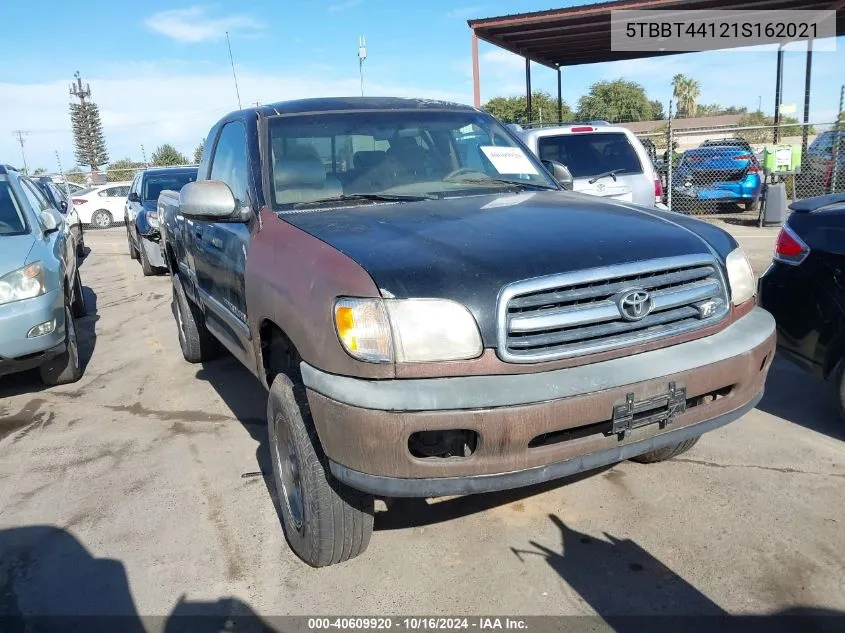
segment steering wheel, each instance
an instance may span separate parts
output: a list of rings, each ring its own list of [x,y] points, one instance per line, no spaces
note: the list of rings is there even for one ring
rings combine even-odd
[[[442,181],[449,181],[454,179],[459,176],[469,176],[476,178],[487,180],[491,178],[489,175],[481,171],[467,167],[462,167],[452,171],[443,177]]]

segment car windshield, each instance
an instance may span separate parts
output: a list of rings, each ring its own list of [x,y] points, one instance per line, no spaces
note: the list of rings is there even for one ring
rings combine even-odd
[[[180,191],[184,185],[195,181],[197,177],[197,171],[187,172],[163,174],[152,174],[145,177],[144,181],[142,198],[144,201],[157,200],[161,191],[166,190]]]
[[[0,181],[0,236],[8,236],[23,235],[28,233],[27,224],[20,208],[11,193],[8,181]]]
[[[511,189],[559,189],[538,160],[523,149],[493,117],[476,111],[364,111],[273,117],[269,123],[273,200],[282,210],[297,206],[353,199],[366,203],[375,199],[407,200],[431,197],[451,197]]]
[[[626,135],[620,132],[604,132],[600,133],[575,133],[541,137],[537,140],[540,159],[556,161],[565,164],[574,178],[588,178],[611,172],[627,175],[642,173],[642,165]]]

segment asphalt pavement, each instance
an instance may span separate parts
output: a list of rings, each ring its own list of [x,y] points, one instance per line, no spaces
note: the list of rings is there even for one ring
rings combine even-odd
[[[0,379],[0,613],[167,614],[177,613],[338,614],[490,614],[494,615],[769,614],[809,607],[845,611],[845,423],[838,418],[828,386],[779,361],[773,364],[764,401],[744,418],[706,436],[691,452],[671,461],[650,466],[627,462],[574,478],[510,492],[459,498],[378,502],[375,531],[368,552],[347,564],[316,570],[303,565],[287,548],[271,498],[265,419],[265,394],[259,383],[230,356],[199,366],[184,362],[179,352],[168,277],[143,278],[139,264],[128,257],[124,228],[85,233],[90,251],[81,269],[90,314],[79,322],[86,373],[77,384],[45,390],[34,373]],[[732,226],[760,274],[768,263],[776,230]]]

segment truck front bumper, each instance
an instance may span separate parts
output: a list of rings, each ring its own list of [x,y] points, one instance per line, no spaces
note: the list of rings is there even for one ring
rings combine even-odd
[[[301,371],[317,432],[335,477],[357,489],[392,497],[425,497],[486,492],[513,488],[558,478],[616,462],[699,435],[737,419],[753,408],[762,396],[766,375],[774,354],[775,321],[766,311],[757,308],[714,335],[682,344],[607,361],[541,373],[396,380],[366,380],[328,374],[302,362]],[[473,453],[466,457],[416,457],[410,452],[409,438],[420,431],[472,431],[477,439]]]

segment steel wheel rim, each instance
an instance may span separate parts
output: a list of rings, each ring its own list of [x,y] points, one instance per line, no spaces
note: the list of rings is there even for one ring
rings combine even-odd
[[[290,440],[290,434],[287,426],[279,415],[274,421],[273,454],[280,486],[280,492],[292,522],[297,531],[301,532],[303,523],[303,507],[301,479],[298,459],[293,444]],[[281,449],[284,444],[284,451]]]

